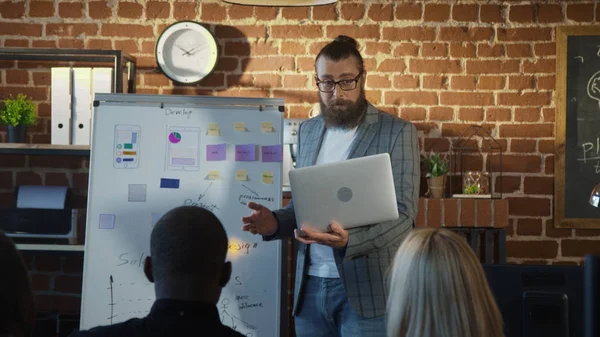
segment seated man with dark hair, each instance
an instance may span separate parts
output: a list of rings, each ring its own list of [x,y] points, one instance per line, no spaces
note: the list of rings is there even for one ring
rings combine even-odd
[[[27,268],[20,253],[11,239],[6,236],[1,230],[0,233],[0,269],[2,273],[0,277],[0,337],[28,337],[32,335],[35,322],[35,310],[32,290]]]
[[[90,330],[76,333],[73,336],[210,336],[243,336],[220,322],[216,305],[222,290],[229,280],[231,273],[231,262],[225,262],[228,245],[228,238],[221,222],[213,213],[203,208],[192,206],[182,206],[169,211],[156,223],[151,234],[151,257],[147,257],[144,262],[144,272],[149,281],[154,283],[156,299],[147,317],[141,318],[134,318],[127,321],[109,326],[97,327]]]

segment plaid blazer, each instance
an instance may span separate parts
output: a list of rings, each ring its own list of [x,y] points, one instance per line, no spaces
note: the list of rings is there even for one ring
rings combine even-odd
[[[350,148],[349,159],[386,152],[390,154],[396,193],[399,216],[397,220],[349,229],[349,239],[346,249],[333,249],[337,267],[350,302],[358,314],[367,317],[375,317],[385,314],[388,282],[387,273],[396,251],[403,240],[414,226],[414,221],[417,213],[420,178],[420,161],[417,131],[414,125],[407,121],[380,111],[369,103],[364,122],[358,127],[356,136]],[[297,163],[297,168],[314,165],[326,130],[324,119],[320,115],[303,122],[299,129]],[[309,263],[307,246],[298,242],[293,314],[297,313],[301,299]],[[270,240],[281,238],[293,237],[293,232],[297,225],[294,211],[293,200],[284,208],[273,212],[279,223],[279,229],[275,234],[263,239]]]

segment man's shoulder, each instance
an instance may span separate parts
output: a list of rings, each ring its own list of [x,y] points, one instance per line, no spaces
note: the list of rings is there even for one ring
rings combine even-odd
[[[416,128],[414,124],[407,120],[401,118],[395,115],[393,115],[377,109],[376,111],[377,121],[374,123],[379,123],[391,128],[392,132],[399,132],[403,131],[416,132]]]
[[[133,318],[124,322],[118,323],[112,325],[100,326],[85,330],[74,332],[67,337],[93,337],[116,336],[114,337],[123,336],[135,336],[134,332],[139,330],[139,328],[143,321],[143,319],[137,318]]]

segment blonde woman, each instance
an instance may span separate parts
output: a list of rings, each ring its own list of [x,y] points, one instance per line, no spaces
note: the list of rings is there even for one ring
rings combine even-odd
[[[482,268],[476,256],[463,238],[446,229],[429,229],[415,229],[403,242],[396,254],[391,272],[391,280],[387,306],[387,337],[504,337],[502,318],[489,287]]]

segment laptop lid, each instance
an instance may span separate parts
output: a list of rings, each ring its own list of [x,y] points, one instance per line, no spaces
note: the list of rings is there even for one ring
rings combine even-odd
[[[359,226],[369,225],[397,219],[399,217],[390,157],[388,153],[383,153],[336,162],[294,169],[289,172],[290,183],[296,219],[299,227],[303,225],[316,230],[325,231],[330,223],[335,222],[347,229]]]

